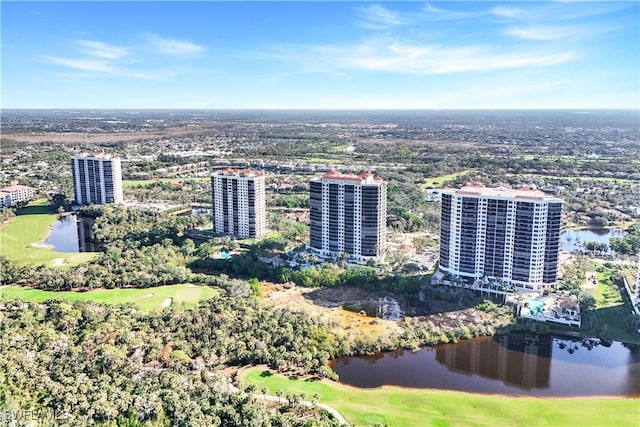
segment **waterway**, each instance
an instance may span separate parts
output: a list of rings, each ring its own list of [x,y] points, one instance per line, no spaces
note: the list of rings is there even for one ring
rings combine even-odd
[[[583,245],[590,242],[604,243],[608,245],[611,238],[616,237],[618,238],[623,236],[624,231],[620,229],[586,229],[582,230],[569,230],[561,233],[560,241],[561,245],[561,249],[572,252],[585,250]],[[611,253],[611,249],[608,249],[607,253]]]
[[[44,243],[53,246],[54,250],[65,253],[94,252],[100,249],[91,240],[91,219],[79,218],[74,214],[62,216],[51,225],[51,231],[47,239]]]
[[[550,335],[520,334],[510,334],[494,337],[485,337],[432,347],[426,347],[418,351],[399,351],[380,353],[372,356],[338,358],[332,362],[332,368],[339,376],[342,383],[364,388],[392,385],[413,388],[430,388],[494,394],[540,396],[640,396],[640,346],[628,345],[619,342],[603,343],[596,339],[581,341],[575,341]]]

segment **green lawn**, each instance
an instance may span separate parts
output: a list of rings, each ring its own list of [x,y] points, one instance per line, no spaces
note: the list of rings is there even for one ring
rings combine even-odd
[[[456,179],[461,176],[464,176],[468,174],[472,171],[471,169],[451,174],[437,177],[433,177],[425,178],[421,186],[424,188],[433,187],[438,188],[443,186],[445,182]]]
[[[211,298],[217,294],[217,290],[207,286],[199,286],[188,284],[177,284],[150,288],[134,289],[102,289],[85,292],[63,291],[46,291],[18,286],[6,286],[0,288],[0,295],[10,299],[18,297],[28,301],[40,302],[50,299],[61,297],[70,301],[85,300],[113,304],[119,304],[131,302],[136,304],[145,311],[161,308],[161,304],[168,298],[172,298],[172,306],[181,307],[183,302],[189,307],[195,305],[198,301]]]
[[[245,385],[255,384],[260,391],[262,387],[268,387],[268,394],[275,395],[277,389],[282,389],[285,397],[289,392],[306,394],[309,401],[316,392],[320,395],[320,402],[328,404],[342,413],[349,422],[358,426],[378,424],[387,424],[394,427],[407,426],[555,426],[637,426],[640,418],[640,405],[638,400],[609,398],[561,399],[495,396],[426,389],[405,389],[387,386],[374,389],[360,389],[325,380],[315,381],[292,379],[279,374],[264,375],[264,368],[250,368],[243,373],[241,380]]]
[[[5,256],[14,262],[54,265],[53,261],[57,258],[63,258],[71,265],[86,262],[94,257],[95,253],[65,253],[57,252],[49,247],[38,247],[32,245],[44,242],[50,231],[51,225],[56,221],[57,215],[49,212],[45,200],[39,200],[20,210],[14,219],[0,227],[0,254]]]
[[[595,310],[592,317],[587,316],[583,321],[583,328],[587,334],[601,336],[607,339],[620,341],[630,343],[640,344],[640,335],[631,331],[627,328],[627,321],[632,309],[627,299],[623,294],[618,286],[612,283],[610,277],[611,272],[607,270],[597,271],[598,285],[594,291],[593,295],[595,299]]]

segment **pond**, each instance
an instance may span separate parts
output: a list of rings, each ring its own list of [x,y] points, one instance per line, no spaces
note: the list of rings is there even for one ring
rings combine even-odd
[[[414,388],[430,388],[494,394],[539,396],[640,396],[640,346],[627,345],[619,342],[604,343],[596,339],[577,341],[546,335],[524,334],[510,334],[494,337],[485,337],[432,347],[426,347],[417,351],[400,351],[381,353],[372,356],[337,358],[332,363],[332,368],[339,376],[342,383],[364,388],[391,385]]]
[[[589,242],[605,243],[609,244],[610,239],[615,237],[618,238],[623,236],[624,232],[620,229],[585,229],[583,230],[570,230],[562,232],[560,238],[561,249],[572,252],[585,250],[584,249],[583,245]],[[611,253],[610,248],[607,253]]]
[[[192,207],[191,212],[192,215],[196,215],[205,214],[210,215],[212,214],[212,210],[211,208],[199,207]]]
[[[54,250],[61,252],[71,253],[86,252],[94,252],[99,250],[96,244],[91,241],[91,219],[78,218],[73,214],[61,217],[52,224],[50,233],[47,239],[44,243],[53,246]]]

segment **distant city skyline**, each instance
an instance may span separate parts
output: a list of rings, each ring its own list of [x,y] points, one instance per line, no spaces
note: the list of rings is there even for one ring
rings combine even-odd
[[[1,17],[1,108],[256,109],[477,109],[640,108],[640,4],[636,1],[610,2],[454,2],[265,2],[116,2],[4,2]]]

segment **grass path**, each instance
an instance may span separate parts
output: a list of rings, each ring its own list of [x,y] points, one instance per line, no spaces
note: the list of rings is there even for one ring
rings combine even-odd
[[[149,311],[160,308],[170,299],[170,305],[181,307],[183,302],[189,307],[196,305],[198,301],[214,297],[219,291],[207,286],[199,286],[188,284],[178,284],[148,288],[108,289],[101,289],[84,292],[64,291],[46,291],[18,286],[10,286],[0,287],[0,295],[9,299],[19,297],[27,301],[41,302],[46,300],[60,297],[69,301],[84,300],[113,304],[121,304],[131,302],[137,304],[142,310]]]
[[[387,424],[394,427],[409,426],[560,426],[637,426],[640,418],[640,401],[632,399],[604,398],[540,398],[485,395],[427,389],[406,389],[388,386],[372,389],[361,389],[326,380],[314,381],[290,378],[256,367],[243,372],[240,379],[244,385],[255,384],[260,391],[262,387],[268,388],[268,394],[275,394],[279,388],[285,393],[306,393],[307,398],[318,392],[321,402],[333,407],[342,413],[349,422],[358,426],[380,424]]]
[[[84,263],[92,259],[96,253],[64,253],[55,251],[50,247],[32,245],[44,242],[50,233],[51,225],[57,220],[57,215],[49,213],[46,201],[42,199],[32,203],[27,207],[20,210],[14,219],[0,227],[0,254],[5,256],[14,262],[23,263],[45,264],[53,267],[56,259],[65,259],[68,265]]]
[[[447,175],[436,177],[429,177],[424,179],[421,185],[422,188],[427,188],[431,187],[435,188],[439,188],[443,186],[445,182],[456,179],[457,178],[469,174],[473,170],[469,169],[463,171]]]

